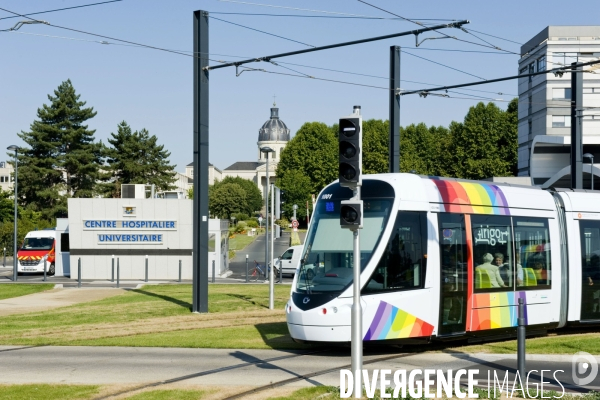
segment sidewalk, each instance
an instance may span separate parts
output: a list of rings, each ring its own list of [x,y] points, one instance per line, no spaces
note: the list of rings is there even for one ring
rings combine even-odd
[[[125,289],[98,288],[64,289],[59,283],[54,289],[43,292],[22,296],[0,300],[0,317],[9,315],[20,314],[43,311],[56,308],[69,306],[78,303],[95,301],[125,293]]]

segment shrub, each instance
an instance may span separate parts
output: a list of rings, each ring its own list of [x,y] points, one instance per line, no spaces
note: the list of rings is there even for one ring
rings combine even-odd
[[[257,228],[259,227],[259,223],[255,220],[254,219],[250,219],[245,221],[247,227],[252,228]]]
[[[250,217],[247,214],[243,213],[236,213],[231,216],[236,218],[236,221],[244,221],[248,219]]]

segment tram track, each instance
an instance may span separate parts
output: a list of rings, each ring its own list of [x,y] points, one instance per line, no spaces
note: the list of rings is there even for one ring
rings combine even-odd
[[[316,376],[323,375],[343,369],[351,369],[351,364],[344,365],[317,371],[282,380],[258,387],[227,397],[229,399],[241,399],[249,395],[279,387],[292,383],[312,378]],[[378,362],[407,357],[412,355],[415,353],[404,353],[402,354],[398,354],[379,357],[365,361],[363,360],[363,365],[369,365]]]
[[[219,373],[232,370],[254,365],[259,366],[257,365],[272,363],[270,362],[285,360],[299,357],[324,353],[326,350],[318,350],[320,351],[306,352],[269,358],[263,360],[249,361],[228,366],[195,373],[156,382],[148,383],[114,393],[93,398],[96,400],[105,400],[114,398],[125,394],[129,394],[140,391],[144,389],[152,388],[179,382],[195,378]]]

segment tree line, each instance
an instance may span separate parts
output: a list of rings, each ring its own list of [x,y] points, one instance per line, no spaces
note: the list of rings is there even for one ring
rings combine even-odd
[[[30,230],[55,226],[54,218],[67,217],[67,199],[73,197],[87,198],[98,197],[120,197],[120,184],[155,184],[157,190],[169,190],[174,188],[174,166],[169,163],[170,153],[159,144],[156,136],[152,135],[145,129],[135,131],[124,121],[118,124],[116,133],[111,133],[106,144],[95,139],[95,132],[86,125],[97,114],[92,107],[86,107],[86,102],[81,100],[69,79],[59,85],[52,95],[48,95],[49,104],[44,104],[37,111],[37,117],[28,130],[16,134],[26,143],[18,150],[18,195],[19,241]],[[12,192],[0,191],[0,244],[12,250],[12,240],[14,199]],[[14,165],[14,153],[8,153],[10,164]]]
[[[508,105],[505,112],[493,103],[485,104],[481,102],[470,108],[462,122],[452,122],[449,127],[437,126],[428,126],[424,123],[414,124],[400,128],[400,171],[428,175],[469,179],[480,179],[496,176],[513,176],[517,174],[518,124],[518,99],[514,98]],[[306,201],[310,204],[312,195],[317,195],[325,186],[338,178],[338,124],[330,126],[319,122],[310,122],[303,125],[282,152],[277,169],[277,184],[283,191],[283,209],[288,217],[293,214],[293,204],[298,204],[297,217],[302,221],[306,216]],[[363,152],[362,165],[364,174],[384,173],[389,171],[389,122],[380,120],[363,121]]]
[[[158,191],[174,189],[174,166],[169,163],[170,153],[158,144],[158,138],[144,129],[135,132],[124,120],[118,124],[116,133],[111,133],[106,144],[95,139],[95,130],[89,129],[87,122],[97,114],[92,107],[86,107],[86,102],[81,100],[70,80],[61,83],[52,95],[48,95],[49,104],[45,104],[37,110],[37,118],[31,125],[29,130],[16,134],[27,144],[18,150],[18,204],[22,209],[41,213],[43,219],[50,220],[67,215],[67,199],[73,197],[85,198],[100,197],[120,197],[120,184],[155,184]],[[3,219],[7,217],[0,213]]]

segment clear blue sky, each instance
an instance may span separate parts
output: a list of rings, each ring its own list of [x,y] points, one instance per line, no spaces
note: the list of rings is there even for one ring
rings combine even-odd
[[[82,99],[99,113],[88,123],[103,142],[123,119],[135,130],[146,128],[172,153],[171,160],[181,172],[192,159],[192,58],[150,49],[118,45],[119,42],[43,25],[25,25],[17,32],[0,32],[0,150],[12,144],[23,145],[15,133],[28,129],[35,118],[37,108],[48,101],[47,96],[64,80],[71,79]],[[416,29],[416,24],[390,19],[385,20],[281,17],[220,14],[216,13],[259,13],[318,16],[343,16],[337,13],[389,18],[393,16],[353,0],[252,0],[235,2],[212,0],[126,0],[107,4],[32,16],[52,24],[163,48],[192,52],[192,12],[198,8],[212,12],[211,16],[316,46]],[[349,114],[355,104],[361,105],[364,118],[388,119],[387,90],[251,71],[236,77],[234,68],[214,70],[210,76],[210,161],[222,170],[236,161],[255,161],[258,130],[267,118],[275,95],[281,118],[294,133],[308,120],[334,124],[340,116]],[[495,51],[489,48],[450,39],[428,40],[416,50],[413,36],[285,58],[279,61],[375,76],[369,77],[282,64],[299,72],[317,77],[385,88],[388,84],[389,46],[400,45],[408,52],[486,79],[516,75],[518,55],[439,51],[430,49]],[[598,0],[583,0],[573,4],[563,1],[442,1],[402,2],[387,0],[369,0],[373,4],[405,17],[429,23],[444,23],[425,19],[467,19],[472,22],[464,27],[521,43],[528,40],[548,25],[598,25]],[[236,60],[235,56],[255,57],[306,48],[308,46],[210,19],[210,53],[213,60]],[[402,97],[401,125],[420,122],[446,126],[453,120],[461,121],[468,109],[481,99],[420,97],[414,95]],[[478,78],[402,53],[402,80],[445,85],[474,81]],[[1,0],[0,7],[22,14],[99,2],[104,0]],[[461,92],[493,99],[510,100],[517,92],[516,81],[475,88],[497,93]],[[475,33],[481,38],[500,48],[517,53],[521,50],[518,44]],[[8,29],[25,19],[0,10],[0,29]],[[482,40],[456,29],[445,29],[448,35],[486,45]],[[297,74],[293,71],[269,64],[261,63],[248,66],[275,72]],[[403,82],[402,89],[421,89],[427,85]],[[31,35],[58,36],[74,40]],[[301,8],[314,11],[295,10],[281,7]],[[98,44],[99,39],[115,44]],[[504,109],[507,102],[496,102]],[[428,37],[441,36],[432,32]]]

